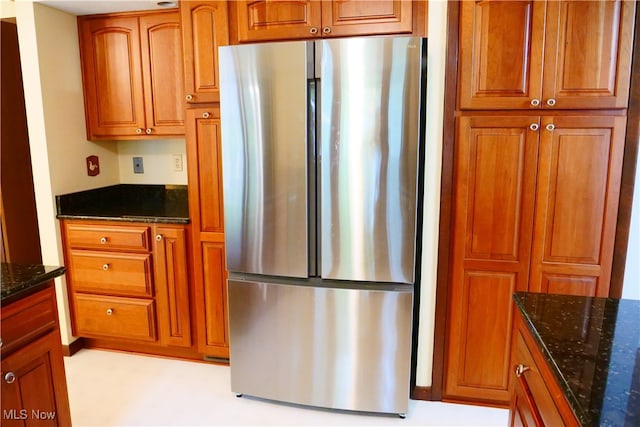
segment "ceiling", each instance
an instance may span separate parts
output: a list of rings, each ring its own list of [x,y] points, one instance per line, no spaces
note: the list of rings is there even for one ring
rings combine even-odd
[[[84,15],[105,13],[131,11],[161,9],[167,9],[157,5],[159,0],[137,0],[133,1],[125,0],[33,0],[46,5],[75,15]]]

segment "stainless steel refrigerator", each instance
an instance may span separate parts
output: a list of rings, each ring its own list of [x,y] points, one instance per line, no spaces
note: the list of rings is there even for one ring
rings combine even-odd
[[[407,37],[374,37],[229,46],[219,48],[226,255],[227,259],[231,386],[235,393],[293,403],[339,409],[402,414],[408,411],[414,295],[420,199],[423,103],[425,87],[426,39]]]

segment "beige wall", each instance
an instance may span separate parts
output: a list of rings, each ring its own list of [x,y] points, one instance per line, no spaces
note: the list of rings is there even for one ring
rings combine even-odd
[[[174,140],[134,141],[124,141],[118,142],[119,182],[129,184],[164,184],[187,185],[187,172],[186,147],[184,138]],[[144,174],[134,174],[132,157],[143,157]],[[173,170],[173,154],[178,154],[182,156],[183,169],[180,173]]]

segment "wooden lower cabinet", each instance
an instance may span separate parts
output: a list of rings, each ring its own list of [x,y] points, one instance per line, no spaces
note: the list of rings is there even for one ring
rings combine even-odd
[[[225,359],[229,358],[227,322],[226,276],[224,242],[223,201],[221,143],[220,111],[218,106],[205,107],[188,109],[186,115],[186,139],[189,170],[189,198],[193,235],[194,280],[195,288],[194,308],[197,316],[198,332],[198,351],[208,356]]]
[[[55,293],[52,281],[48,288],[10,304],[2,307],[2,350],[0,390],[2,425],[8,427],[29,425],[66,427],[71,425],[71,420],[62,350],[55,303]]]
[[[449,399],[460,399],[503,405],[509,402],[513,293],[517,291],[531,291],[607,297],[613,256],[626,118],[622,116],[573,115],[461,115],[457,121],[457,141],[455,154],[453,240],[449,303],[444,396]]]
[[[69,293],[72,303],[72,326],[74,335],[94,340],[109,340],[109,345],[117,349],[120,344],[125,349],[133,348],[147,352],[171,355],[172,348],[178,356],[198,357],[192,335],[192,325],[195,318],[192,312],[192,287],[190,263],[190,226],[177,224],[147,224],[101,221],[63,220],[63,227]]]
[[[536,341],[528,330],[518,310],[515,319],[516,329],[513,342],[514,351],[512,364],[513,374],[513,393],[511,397],[509,423],[509,427],[528,426],[578,426],[579,424],[560,388],[537,345]]]

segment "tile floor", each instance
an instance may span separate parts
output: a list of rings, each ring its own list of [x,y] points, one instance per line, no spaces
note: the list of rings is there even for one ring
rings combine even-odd
[[[508,414],[507,410],[435,402],[411,401],[409,412],[404,420],[394,416],[383,416],[323,410],[277,403],[248,397],[236,398],[229,388],[229,368],[222,366],[105,351],[84,349],[65,361],[72,418],[75,427],[98,426],[202,426],[225,425],[318,425],[459,426],[507,426]]]

